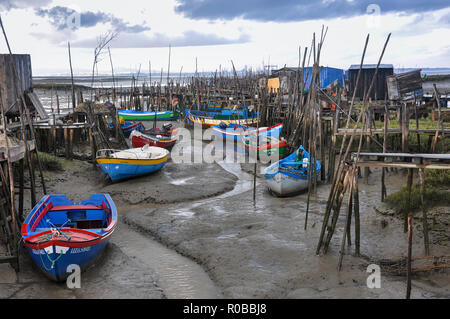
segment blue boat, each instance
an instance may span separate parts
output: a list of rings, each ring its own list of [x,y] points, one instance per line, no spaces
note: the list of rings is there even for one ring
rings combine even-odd
[[[97,162],[101,168],[109,177],[113,182],[144,175],[152,173],[162,169],[167,162],[170,152],[163,148],[145,145],[145,147],[119,151],[108,149],[101,150],[97,152]]]
[[[271,127],[263,127],[258,129],[253,127],[246,126],[237,124],[231,124],[227,125],[222,122],[222,125],[214,126],[212,127],[214,135],[220,139],[231,140],[238,142],[242,141],[242,138],[246,138],[251,134],[256,136],[257,133],[260,137],[264,137],[268,136],[273,137],[279,139],[283,126],[283,124],[279,124]]]
[[[93,263],[106,246],[116,226],[117,220],[117,209],[109,194],[93,194],[90,199],[77,203],[68,200],[65,195],[45,195],[32,210],[22,225],[21,233],[25,245],[36,265],[50,278],[56,281],[63,281],[73,270],[73,265],[78,266],[82,270]]]
[[[126,122],[123,124],[121,124],[121,128],[123,132],[124,136],[128,138],[134,130],[141,132],[145,131],[145,127],[142,122],[135,123],[133,122]],[[109,124],[112,129],[114,126],[112,122],[109,123]]]
[[[298,150],[280,161],[273,164],[264,170],[264,172],[266,181],[272,193],[277,196],[282,197],[293,196],[307,189],[308,187],[309,159],[309,153],[301,145]],[[313,159],[312,162],[314,166],[313,169],[313,173],[319,174],[321,170],[321,164]]]

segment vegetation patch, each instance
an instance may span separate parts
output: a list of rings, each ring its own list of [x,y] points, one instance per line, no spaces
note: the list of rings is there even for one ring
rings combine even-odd
[[[426,208],[429,208],[440,205],[450,205],[450,194],[449,190],[450,184],[450,171],[446,170],[425,170],[425,186],[424,203]],[[399,191],[388,196],[386,200],[398,213],[408,213],[408,202],[411,211],[415,211],[421,209],[421,199],[420,184],[412,185],[410,198],[409,198],[407,186],[403,188]],[[414,179],[418,180],[417,175]]]
[[[53,155],[47,153],[39,152],[39,157],[42,167],[43,170],[48,171],[63,171],[63,161],[59,158]],[[35,159],[35,165],[38,165],[36,158]]]

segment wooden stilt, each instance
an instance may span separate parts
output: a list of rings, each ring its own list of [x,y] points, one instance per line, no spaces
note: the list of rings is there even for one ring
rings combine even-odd
[[[425,255],[429,255],[430,251],[429,250],[429,246],[428,227],[427,214],[425,201],[424,196],[425,198],[425,179],[424,170],[423,168],[419,168],[420,189],[421,195],[421,200],[423,224],[424,245]]]
[[[407,284],[406,295],[406,299],[410,299],[411,291],[411,286],[412,258],[412,237],[413,233],[412,222],[412,214],[408,213],[408,247],[407,268]]]

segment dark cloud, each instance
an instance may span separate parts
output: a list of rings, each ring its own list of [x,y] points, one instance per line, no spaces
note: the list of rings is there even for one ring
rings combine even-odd
[[[244,1],[240,0],[177,0],[175,11],[189,18],[196,19],[221,19],[228,20],[236,18],[242,18],[250,20],[263,21],[286,22],[357,16],[369,13],[374,14],[373,10],[368,9],[370,5],[375,4],[379,6],[381,14],[394,12],[413,13],[417,13],[435,10],[450,7],[450,3],[445,0],[430,0],[426,1],[420,0],[355,0],[351,1],[347,0],[324,0],[320,1],[302,0],[248,0]]]
[[[53,0],[0,0],[0,11],[8,11],[12,9],[19,8],[26,8],[28,7],[37,8],[48,5]]]
[[[156,33],[152,36],[149,36],[143,33],[133,34],[121,34],[111,42],[111,46],[115,48],[150,48],[167,47],[170,45],[173,47],[205,46],[214,45],[222,45],[248,43],[250,40],[249,36],[244,34],[239,37],[234,39],[230,39],[218,36],[214,34],[205,34],[194,31],[187,31],[179,36],[171,37],[160,33]],[[72,47],[87,48],[95,47],[97,43],[97,39],[89,39],[87,40],[82,40],[71,43]]]
[[[107,13],[101,12],[95,12],[87,11],[79,13],[72,9],[60,6],[56,6],[50,9],[36,9],[35,11],[38,16],[48,18],[52,25],[56,27],[59,30],[72,29],[76,29],[79,27],[87,28],[96,26],[98,24],[107,23],[111,24],[113,30],[121,32],[132,33],[136,33],[150,30],[150,27],[139,25],[131,25],[123,20]],[[77,21],[79,21],[79,25],[77,25]]]

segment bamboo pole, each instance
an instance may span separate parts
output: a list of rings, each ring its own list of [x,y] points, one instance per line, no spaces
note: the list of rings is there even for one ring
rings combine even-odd
[[[335,177],[333,180],[332,188],[330,192],[329,200],[328,200],[325,214],[320,237],[316,253],[319,254],[321,248],[323,243],[323,237],[325,233],[326,226],[328,223],[329,216],[331,211],[331,207],[335,197],[338,190],[338,183],[339,179],[343,176],[342,172],[340,168],[344,161],[341,162],[341,157],[343,149],[345,139],[346,135],[344,135],[344,140],[341,146],[341,151],[339,157],[339,164],[338,168],[335,173]],[[385,50],[389,41],[391,34],[389,34],[387,39],[385,43],[381,54],[374,74],[368,90],[365,95],[363,103],[363,107],[361,111],[357,121],[354,127],[354,132],[356,132],[357,128],[367,106],[368,100],[371,92],[378,72],[379,66],[384,55]],[[335,212],[333,219],[333,223],[332,230],[328,234],[324,249],[325,254],[332,235],[339,212]],[[351,146],[353,142],[354,134],[352,134],[343,159],[345,160],[349,153]],[[338,199],[337,210],[341,207]],[[349,124],[350,116],[346,122]],[[366,43],[366,49],[368,37]],[[360,71],[362,67],[362,63],[360,69]],[[358,159],[359,157],[359,151],[358,153]],[[349,117],[351,113],[349,112]]]
[[[340,271],[342,267],[343,255],[344,255],[346,238],[350,238],[350,227],[351,223],[352,207],[352,199],[354,187],[353,185],[354,181],[354,173],[355,169],[353,168],[349,170],[347,174],[352,175],[350,177],[348,197],[347,204],[347,212],[345,225],[341,244],[338,265],[338,271]]]

